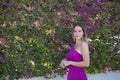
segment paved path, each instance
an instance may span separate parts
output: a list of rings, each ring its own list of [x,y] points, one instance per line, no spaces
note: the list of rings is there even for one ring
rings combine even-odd
[[[110,72],[108,73],[104,74],[106,73],[94,74],[88,74],[87,77],[88,75],[88,80],[120,80],[120,72]],[[35,77],[28,79],[18,79],[21,80],[67,80],[67,75],[66,75],[62,77],[60,76],[55,77],[57,78],[50,79],[46,79],[42,77]]]

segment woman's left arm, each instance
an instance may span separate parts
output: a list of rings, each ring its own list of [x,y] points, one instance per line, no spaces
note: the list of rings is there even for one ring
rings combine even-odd
[[[89,67],[90,62],[89,55],[89,50],[88,45],[85,41],[82,45],[81,49],[82,51],[83,61],[79,62],[71,61],[64,61],[64,65],[67,66],[71,65],[79,67]]]

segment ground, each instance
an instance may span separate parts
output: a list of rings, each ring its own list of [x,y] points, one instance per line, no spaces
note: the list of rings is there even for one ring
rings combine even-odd
[[[120,80],[120,72],[109,72],[107,73],[93,74],[87,74],[88,78],[88,80]],[[67,75],[62,76],[64,77],[58,76],[57,77],[50,79],[46,79],[43,77],[35,77],[27,79],[26,78],[22,79],[18,79],[21,80],[67,80]]]

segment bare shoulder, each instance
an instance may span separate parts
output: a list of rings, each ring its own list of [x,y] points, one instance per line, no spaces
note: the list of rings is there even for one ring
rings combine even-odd
[[[84,47],[88,47],[88,43],[84,41],[83,41],[81,46],[84,48]]]
[[[88,43],[84,41],[81,46],[81,50],[84,55],[85,55],[89,54],[89,50]]]

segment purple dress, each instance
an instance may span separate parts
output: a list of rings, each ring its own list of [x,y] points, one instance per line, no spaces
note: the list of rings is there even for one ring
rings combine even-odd
[[[70,65],[69,68],[67,80],[87,80],[87,78],[84,67],[78,67]],[[74,46],[73,44],[67,56],[67,60],[71,61],[75,61],[78,62],[83,61],[83,57],[80,53],[75,50]]]

